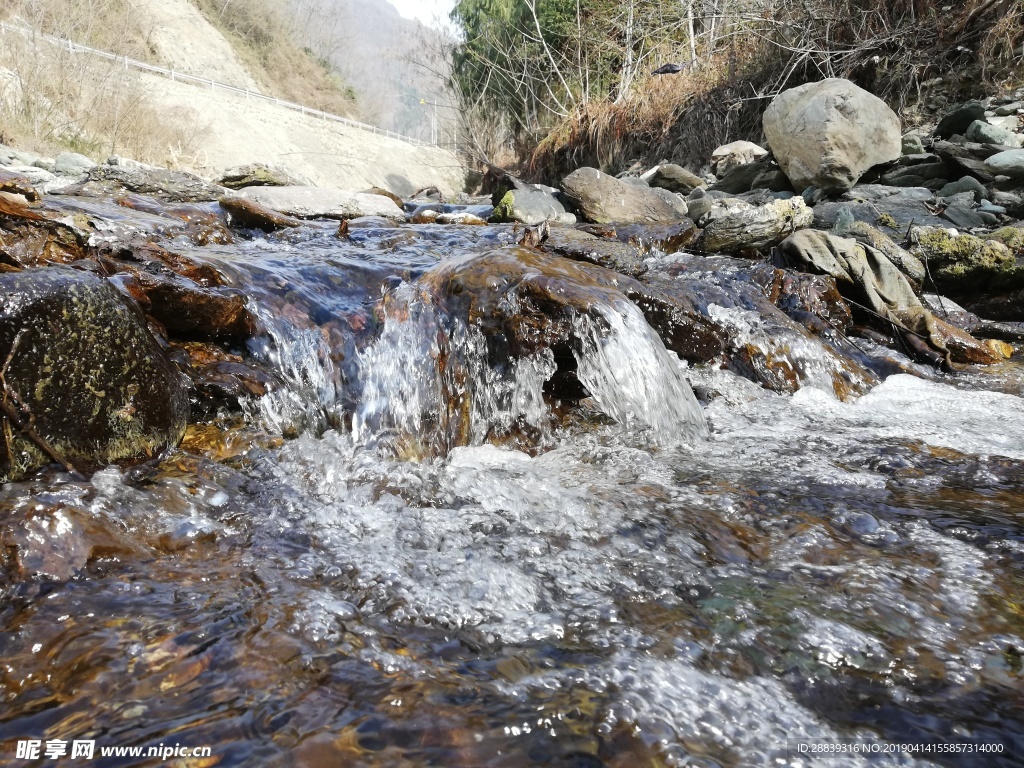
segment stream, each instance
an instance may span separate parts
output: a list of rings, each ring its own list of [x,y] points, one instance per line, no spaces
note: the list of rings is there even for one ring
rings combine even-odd
[[[500,365],[479,328],[436,297],[425,273],[514,243],[510,228],[449,226],[353,227],[347,240],[336,237],[337,223],[319,223],[288,232],[239,238],[232,245],[177,246],[243,291],[263,330],[235,352],[272,370],[281,386],[193,424],[181,449],[147,470],[103,469],[83,483],[55,470],[0,487],[0,519],[23,519],[18,536],[39,543],[35,577],[0,583],[0,745],[23,739],[95,739],[98,745],[211,746],[211,758],[97,757],[95,765],[270,766],[853,766],[1008,766],[1024,764],[1024,372],[1018,360],[944,375],[861,339],[860,351],[897,360],[903,368],[842,402],[831,385],[836,353],[819,341],[786,347],[801,375],[796,393],[774,393],[724,366],[687,364],[667,350],[635,306],[594,299],[594,313],[572,320],[574,374],[589,395],[576,408],[554,401],[547,384],[569,353],[543,348]],[[760,349],[779,338],[752,309],[712,302],[711,314]],[[799,745],[846,743],[870,752],[823,756]],[[653,251],[647,266],[665,274],[688,257]],[[725,267],[713,273],[717,292],[728,293],[731,278]],[[891,749],[907,743],[933,746],[930,752]]]

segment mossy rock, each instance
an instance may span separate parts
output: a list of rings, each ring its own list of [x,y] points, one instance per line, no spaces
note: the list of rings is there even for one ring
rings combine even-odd
[[[6,363],[0,395],[8,408],[50,446],[55,453],[79,471],[90,472],[113,463],[130,463],[147,460],[180,443],[189,417],[188,383],[169,361],[149,331],[139,310],[102,278],[64,267],[50,267],[0,275],[0,364]],[[19,479],[53,460],[40,446],[4,417],[2,430],[4,447],[0,450],[0,482]]]
[[[1016,257],[1024,256],[1024,228],[1008,226],[999,229],[989,234],[981,236],[983,240],[994,241],[1004,244]]]
[[[1024,283],[1024,268],[1018,265],[1011,249],[997,239],[986,239],[964,234],[954,235],[950,231],[939,228],[914,228],[911,233],[912,246],[910,250],[912,254],[922,260],[939,290],[954,296],[961,296],[977,291],[1010,289]]]

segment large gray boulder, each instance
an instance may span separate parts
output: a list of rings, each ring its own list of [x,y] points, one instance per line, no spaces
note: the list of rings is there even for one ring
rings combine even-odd
[[[182,202],[186,203],[214,201],[220,198],[224,192],[223,188],[209,183],[200,177],[190,173],[154,167],[115,158],[111,158],[108,163],[91,167],[85,173],[85,181],[81,184],[65,188],[64,192],[98,196],[114,196],[128,192],[150,196],[169,202]]]
[[[114,463],[151,459],[181,441],[189,417],[188,384],[156,343],[137,307],[132,306],[106,280],[85,272],[57,266],[0,275],[0,359],[6,362],[0,395],[8,428],[4,432],[5,450],[0,451],[0,481],[16,480],[37,468],[58,460],[83,473]]]
[[[984,120],[977,120],[972,122],[964,135],[969,141],[987,144],[1000,145],[1008,147],[1021,147],[1024,137],[1012,131],[995,126]]]
[[[313,218],[349,219],[367,216],[379,216],[393,221],[405,223],[405,213],[391,199],[382,195],[349,192],[337,189],[306,186],[254,186],[239,190],[240,196],[279,213],[289,216],[306,219]]]
[[[763,115],[763,127],[769,145],[777,161],[797,191],[813,186],[826,191],[844,191],[852,187],[870,167],[898,159],[903,151],[899,118],[883,101],[845,79],[833,78],[785,91],[774,99]]]
[[[654,189],[622,181],[593,168],[581,168],[566,177],[562,183],[562,189],[570,203],[587,222],[607,224],[616,223],[631,224],[677,221],[687,216],[687,210],[685,202],[663,189]]]

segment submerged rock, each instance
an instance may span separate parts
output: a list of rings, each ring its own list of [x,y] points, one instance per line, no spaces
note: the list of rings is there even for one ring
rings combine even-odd
[[[763,120],[765,134],[776,160],[798,191],[812,185],[826,191],[841,191],[851,188],[870,167],[898,159],[903,151],[899,118],[882,100],[844,79],[831,78],[788,90],[776,97],[764,113]]]
[[[574,261],[586,262],[610,269],[637,278],[646,271],[643,261],[643,255],[636,246],[613,239],[601,237],[575,229],[554,226],[550,231],[548,239],[544,243],[544,249]]]
[[[582,218],[593,223],[644,223],[676,221],[687,216],[686,203],[667,191],[627,183],[592,168],[581,168],[563,179],[562,188],[571,205],[577,209]]]
[[[373,377],[364,383],[363,406],[353,422],[358,438],[397,432],[403,443],[418,442],[417,452],[445,453],[455,446],[533,435],[543,431],[550,416],[543,394],[570,401],[589,397],[601,412],[621,423],[649,427],[658,443],[694,442],[708,433],[699,407],[676,363],[626,292],[653,293],[649,288],[611,271],[522,248],[511,248],[443,261],[416,284],[386,297],[384,334],[366,357],[373,361]]]
[[[9,424],[6,433],[7,448],[0,456],[0,476],[7,480],[19,478],[59,457],[79,471],[91,471],[111,463],[142,461],[156,456],[182,439],[189,415],[186,380],[167,359],[148,330],[140,314],[106,280],[61,266],[0,276],[0,354],[10,362],[5,371],[3,396],[8,418],[13,414],[21,424]],[[39,439],[32,438],[20,428],[28,427]],[[50,446],[51,454],[40,443]]]

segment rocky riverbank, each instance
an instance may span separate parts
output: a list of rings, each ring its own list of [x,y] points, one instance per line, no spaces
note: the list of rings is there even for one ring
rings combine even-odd
[[[201,252],[257,237],[290,237],[334,219],[341,242],[414,244],[420,235],[402,225],[483,225],[477,248],[516,242],[522,250],[438,267],[421,280],[447,315],[482,331],[499,368],[547,354],[553,366],[545,392],[574,403],[593,395],[575,373],[589,332],[608,333],[607,307],[633,305],[667,348],[691,364],[722,364],[775,391],[794,392],[816,375],[840,399],[856,397],[905,364],[858,348],[858,335],[945,370],[999,363],[1024,339],[1024,163],[1019,102],[1005,98],[959,105],[928,134],[900,134],[899,120],[877,99],[844,80],[830,80],[784,92],[764,113],[769,150],[743,141],[720,148],[710,159],[715,174],[709,179],[677,166],[659,166],[637,175],[613,178],[594,169],[579,169],[554,190],[498,173],[491,197],[446,201],[433,189],[405,201],[383,190],[344,191],[318,188],[278,167],[254,166],[233,169],[215,182],[118,158],[100,166],[68,152],[51,161],[0,147],[3,301],[0,323],[6,433],[5,477],[17,478],[53,460],[80,472],[114,461],[148,461],[177,446],[184,432],[190,398],[194,424],[287,385],[286,374],[252,355],[254,340],[269,333],[247,287]],[[334,355],[366,344],[394,307],[378,269],[355,276],[366,303],[385,293],[368,317],[334,318],[318,326]],[[431,451],[479,441],[470,392],[447,395],[445,427]],[[722,313],[731,305],[754,309],[771,328],[756,339]],[[467,363],[449,355],[446,376],[465,377]],[[651,256],[675,254],[670,265],[652,269]],[[332,418],[336,425],[351,423],[352,412],[341,409]],[[708,270],[729,270],[731,279],[707,281]],[[797,351],[809,345],[817,350],[812,364]]]
[[[908,743],[982,753],[984,766],[1014,766],[1024,747],[1018,697],[1024,636],[1021,508],[1024,498],[1024,374],[1021,359],[1019,179],[1007,174],[1015,149],[959,138],[980,119],[973,104],[926,136],[906,136],[866,98],[872,131],[858,129],[860,94],[839,82],[785,96],[772,111],[795,144],[722,146],[705,169],[658,166],[621,179],[579,168],[555,190],[494,173],[492,196],[447,198],[431,189],[400,199],[383,188],[322,189],[272,166],[241,167],[212,180],[115,158],[98,166],[68,154],[49,161],[0,149],[0,476],[0,741],[94,740],[101,747],[211,745],[217,765],[756,766],[794,763],[790,744],[855,739],[877,754]],[[912,764],[918,755],[897,755],[882,764]],[[1018,107],[992,101],[982,116]]]

